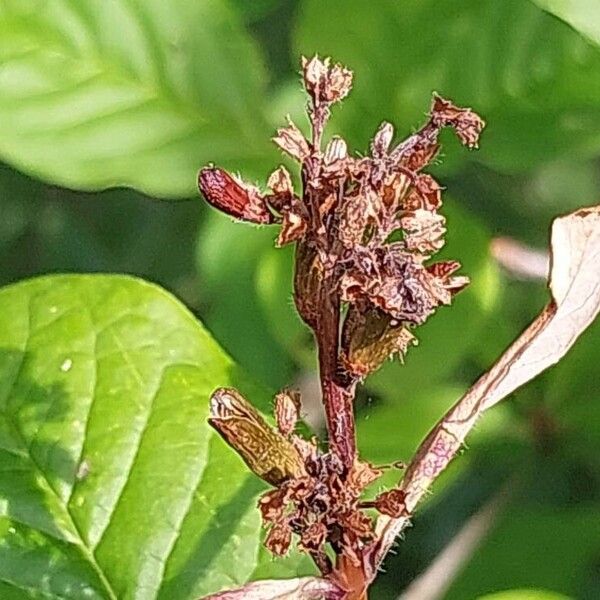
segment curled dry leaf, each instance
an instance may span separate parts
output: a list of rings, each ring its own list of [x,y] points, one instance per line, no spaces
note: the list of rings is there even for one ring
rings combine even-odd
[[[329,580],[313,577],[304,577],[295,579],[281,580],[266,580],[250,583],[236,590],[225,591],[202,598],[201,600],[343,600],[345,593],[338,586]]]
[[[552,299],[542,312],[500,358],[442,418],[422,443],[406,472],[399,489],[405,493],[405,502],[408,514],[397,519],[386,516],[380,517],[377,526],[379,540],[372,553],[372,566],[378,565],[408,522],[409,516],[432,483],[456,454],[468,433],[482,413],[562,358],[580,335],[593,321],[600,311],[600,205],[579,210],[569,215],[558,218],[553,223],[551,241],[552,265],[550,283]]]

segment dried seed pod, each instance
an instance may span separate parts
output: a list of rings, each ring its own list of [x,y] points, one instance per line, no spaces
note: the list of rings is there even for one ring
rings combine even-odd
[[[260,224],[267,224],[275,222],[275,218],[267,206],[265,199],[255,187],[239,181],[223,169],[215,167],[205,167],[198,173],[198,187],[206,199],[211,205],[234,218]]]
[[[227,443],[238,453],[254,473],[272,485],[277,485],[288,479],[305,474],[303,460],[292,443],[267,423],[260,413],[236,390],[229,388],[220,388],[213,393],[210,403],[210,425],[216,429]]]
[[[416,339],[407,327],[380,309],[363,303],[362,305],[353,305],[349,307],[342,330],[341,359],[346,370],[356,377],[363,378],[380,367],[387,359],[397,354],[402,359],[405,355],[410,345],[416,344]]]
[[[315,247],[305,242],[300,242],[296,248],[296,254],[294,280],[294,298],[297,310],[304,321],[311,326],[315,325],[321,310],[322,302],[322,287],[325,274],[325,269],[318,251]]]

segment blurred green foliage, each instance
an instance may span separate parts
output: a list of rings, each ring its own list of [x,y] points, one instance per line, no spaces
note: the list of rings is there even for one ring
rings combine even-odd
[[[446,256],[459,259],[474,283],[418,332],[420,344],[409,352],[405,365],[389,364],[363,387],[357,407],[360,447],[374,461],[406,460],[436,419],[539,311],[547,297],[543,281],[521,281],[498,267],[488,252],[491,239],[502,234],[543,250],[552,216],[600,200],[600,11],[595,0],[380,0],[368,3],[357,0],[179,0],[174,1],[0,0],[0,160],[0,280],[4,284],[42,273],[96,271],[135,274],[160,283],[185,301],[239,365],[273,390],[315,369],[310,336],[292,307],[290,250],[273,250],[274,231],[236,224],[205,207],[194,193],[196,169],[211,160],[261,182],[282,159],[267,141],[287,111],[299,120],[304,102],[297,79],[299,53],[331,55],[355,71],[355,90],[334,115],[328,134],[341,133],[361,152],[382,119],[395,123],[400,138],[422,123],[434,90],[476,110],[488,121],[478,152],[467,152],[448,136],[435,174],[448,190],[445,198],[449,229]],[[487,416],[470,441],[470,449],[451,466],[376,584],[372,597],[392,600],[428,565],[474,511],[511,476],[517,481],[510,505],[447,593],[450,600],[600,598],[600,323],[589,330],[564,361]],[[307,571],[292,558],[285,567],[262,557],[255,573],[263,577]],[[158,201],[165,198],[191,199],[186,202]]]

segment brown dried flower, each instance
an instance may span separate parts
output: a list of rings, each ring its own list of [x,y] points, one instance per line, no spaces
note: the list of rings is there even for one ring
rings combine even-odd
[[[219,390],[213,395],[211,423],[257,474],[276,487],[260,498],[259,507],[269,531],[265,544],[276,555],[286,554],[295,534],[300,548],[311,555],[324,574],[333,568],[325,548],[328,543],[338,557],[336,580],[359,589],[369,578],[364,561],[375,534],[371,517],[364,510],[371,507],[395,519],[405,514],[405,493],[398,489],[383,492],[370,502],[360,500],[365,489],[383,473],[357,457],[352,403],[357,383],[393,355],[403,356],[416,340],[412,331],[468,284],[468,278],[455,274],[461,265],[455,261],[429,262],[445,243],[446,221],[441,213],[442,189],[432,176],[421,172],[439,152],[439,133],[444,126],[453,128],[462,144],[474,149],[485,122],[470,109],[461,108],[434,93],[427,123],[408,139],[393,145],[394,127],[388,122],[381,123],[370,144],[371,156],[352,156],[343,137],[332,137],[323,149],[322,138],[332,105],[347,97],[352,85],[352,71],[316,56],[302,59],[303,82],[310,101],[308,112],[312,132],[309,140],[290,119],[272,140],[301,166],[302,191],[296,196],[290,175],[282,166],[269,176],[267,194],[211,165],[199,173],[200,190],[211,205],[238,219],[264,224],[281,223],[277,245],[296,243],[294,298],[299,314],[315,334],[319,352],[319,368],[330,444],[327,452],[294,432],[299,412],[299,397],[291,392],[278,393],[275,404],[276,429],[272,428],[235,390]]]

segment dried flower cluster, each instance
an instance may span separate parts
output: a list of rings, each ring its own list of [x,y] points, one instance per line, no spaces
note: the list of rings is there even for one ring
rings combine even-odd
[[[302,193],[296,194],[289,173],[282,165],[269,176],[266,193],[217,167],[208,166],[199,173],[199,188],[209,203],[237,219],[260,224],[281,224],[276,245],[296,244],[294,295],[299,314],[313,331],[318,346],[320,377],[327,420],[329,451],[321,452],[315,443],[303,440],[293,432],[299,400],[285,393],[276,398],[277,431],[270,427],[234,390],[218,390],[213,397],[212,423],[258,475],[277,487],[259,500],[264,520],[271,527],[266,544],[278,555],[288,550],[293,532],[299,535],[301,548],[311,553],[323,571],[330,569],[324,547],[328,542],[337,554],[359,565],[373,534],[373,523],[363,509],[368,506],[395,517],[403,512],[402,494],[397,489],[380,495],[373,503],[360,502],[362,491],[380,475],[381,471],[357,459],[352,402],[356,384],[394,354],[402,357],[415,339],[412,331],[468,284],[468,278],[455,274],[461,265],[455,261],[429,262],[444,244],[445,220],[441,213],[441,186],[429,175],[421,172],[439,152],[438,136],[443,127],[453,127],[460,141],[469,148],[475,148],[484,123],[476,114],[434,94],[428,120],[422,128],[400,144],[393,144],[394,126],[384,121],[370,143],[370,156],[351,156],[342,137],[332,137],[323,150],[322,138],[332,105],[348,96],[352,83],[352,71],[316,57],[302,60],[303,82],[309,97],[310,141],[291,120],[277,132],[274,142],[301,165]]]
[[[275,555],[283,555],[288,551],[293,533],[299,534],[299,547],[311,554],[324,572],[330,572],[331,566],[324,549],[325,542],[330,542],[337,552],[347,555],[359,565],[359,553],[367,542],[373,539],[373,521],[359,508],[371,506],[390,516],[399,517],[404,513],[403,495],[398,489],[382,493],[372,502],[360,503],[360,497],[364,489],[382,475],[382,470],[357,460],[348,474],[337,454],[320,452],[316,440],[307,441],[294,432],[300,409],[300,400],[297,392],[283,391],[275,397],[275,414],[277,429],[272,428],[242,395],[234,389],[220,388],[212,395],[210,423],[239,453],[253,471],[276,488],[260,497],[259,505],[264,521],[270,528],[265,544]]]

